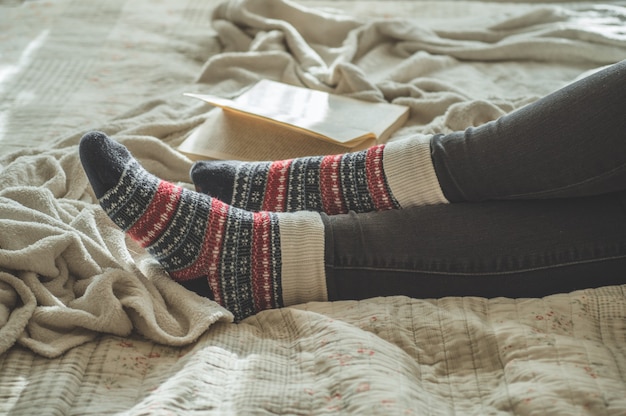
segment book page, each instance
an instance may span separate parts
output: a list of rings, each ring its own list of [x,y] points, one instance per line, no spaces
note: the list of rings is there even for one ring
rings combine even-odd
[[[367,140],[354,147],[346,147],[333,143],[313,139],[306,133],[284,128],[279,125],[264,122],[216,108],[211,110],[207,119],[201,126],[195,129],[187,139],[177,149],[193,160],[208,159],[237,160],[251,161],[288,159],[296,157],[316,155],[339,154],[349,151],[364,149],[374,144],[374,140]]]
[[[195,94],[187,94],[228,110],[242,112],[252,117],[257,117],[287,125],[300,130],[305,130],[321,139],[335,142],[347,146],[353,146],[363,141],[379,138],[385,135],[388,129],[398,127],[398,123],[404,122],[409,113],[407,107],[386,103],[378,103],[366,102],[346,97],[289,85],[263,79],[235,100],[230,100],[209,95]]]

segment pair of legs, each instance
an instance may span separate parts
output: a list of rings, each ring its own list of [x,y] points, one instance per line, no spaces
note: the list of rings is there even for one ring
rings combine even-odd
[[[513,113],[479,127],[447,135],[436,135],[427,142],[404,140],[345,155],[302,158],[289,161],[251,163],[233,162],[199,162],[190,173],[199,193],[178,188],[147,173],[122,146],[100,133],[87,133],[80,143],[82,163],[102,206],[112,219],[157,258],[173,278],[192,290],[221,302],[240,320],[260,310],[314,300],[358,299],[399,294],[417,297],[466,296],[540,296],[582,288],[626,282],[626,98],[626,62],[621,62],[571,85]]]
[[[326,218],[332,237],[327,238],[327,276],[333,276],[337,290],[332,297],[343,299],[399,294],[417,297],[436,297],[456,295],[481,296],[536,297],[579,289],[626,282],[626,60],[497,120],[462,132],[436,136],[431,140],[432,159],[444,196],[452,203],[355,216]]]

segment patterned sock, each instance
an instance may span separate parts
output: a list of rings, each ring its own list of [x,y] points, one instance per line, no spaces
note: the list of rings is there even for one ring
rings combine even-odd
[[[174,280],[203,295],[208,295],[233,313],[237,321],[265,309],[281,307],[313,300],[326,301],[327,295],[323,264],[324,230],[319,214],[310,212],[288,213],[251,212],[232,207],[210,196],[189,190],[159,179],[142,168],[124,146],[111,140],[102,133],[90,132],[81,139],[80,154],[82,164],[101,206],[113,221],[158,260]]]
[[[190,173],[197,191],[211,195],[240,208],[253,211],[293,212],[304,210],[323,212],[331,215],[345,213],[349,211],[362,212],[376,211],[447,202],[439,185],[430,156],[430,142],[411,139],[374,146],[366,150],[338,155],[317,156],[270,162],[206,161],[195,162]]]

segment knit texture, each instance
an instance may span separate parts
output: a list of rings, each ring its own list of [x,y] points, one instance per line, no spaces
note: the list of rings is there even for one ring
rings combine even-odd
[[[444,195],[438,180],[431,157],[430,139],[428,135],[426,138],[413,138],[389,142],[384,149],[384,166],[390,189],[402,208],[439,204],[444,204],[449,202]]]
[[[332,215],[353,211],[358,213],[396,209],[403,207],[447,202],[441,191],[430,156],[429,143],[411,139],[395,143],[377,145],[365,150],[337,155],[316,156],[269,162],[205,161],[196,162],[191,171],[191,176],[197,190],[227,201],[234,206],[253,211],[293,212],[303,210],[322,212]]]
[[[284,218],[287,237],[282,237],[279,214],[264,211],[252,212],[236,208],[208,195],[192,191],[160,179],[146,171],[122,146],[103,136],[88,136],[81,141],[81,158],[86,171],[95,189],[104,190],[110,182],[116,183],[101,195],[99,202],[112,221],[143,247],[160,263],[173,279],[202,294],[208,292],[213,299],[233,313],[237,321],[263,310],[284,306],[282,280],[283,261],[281,247],[283,240],[289,246],[300,246],[308,239],[309,253],[287,253],[292,277],[288,282],[290,304],[312,300],[327,300],[323,264],[323,226],[318,213],[312,218],[309,212]],[[310,288],[302,297],[297,290],[298,280],[306,280],[301,286]],[[299,262],[302,266],[298,273],[293,266]]]
[[[276,212],[291,212],[305,210],[323,212],[331,215],[345,213],[349,211],[366,212],[399,208],[399,204],[393,196],[387,183],[383,167],[383,144],[362,151],[337,155],[316,156],[269,162],[232,162],[231,169],[226,169],[223,162],[202,161],[195,164],[191,172],[192,180],[199,190],[230,202],[234,206],[254,211],[264,210]],[[230,190],[222,184],[227,180],[232,184]],[[220,179],[216,181],[215,177],[221,175]]]
[[[236,319],[242,319],[261,310],[283,306],[281,284],[281,266],[279,225],[275,214],[264,212],[253,213],[234,208],[214,198],[188,190],[158,179],[145,171],[133,159],[128,164],[119,183],[100,199],[100,204],[114,222],[150,253],[168,272],[176,281],[205,280],[209,286],[214,300],[224,306],[233,313]]]

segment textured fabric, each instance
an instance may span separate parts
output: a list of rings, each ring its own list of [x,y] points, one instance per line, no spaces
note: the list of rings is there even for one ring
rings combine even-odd
[[[292,212],[306,210],[322,212],[332,215],[350,211],[361,212],[377,211],[400,208],[389,187],[383,165],[384,149],[385,145],[381,144],[362,151],[336,155],[316,156],[268,162],[222,162],[202,161],[195,164],[191,171],[191,177],[197,189],[230,202],[233,206],[254,211]],[[232,191],[222,184],[229,181],[233,183]],[[230,169],[224,168],[230,163]]]
[[[265,212],[253,213],[230,207],[217,199],[191,191],[161,180],[149,174],[134,159],[129,162],[118,185],[105,194],[99,201],[114,222],[157,259],[175,280],[183,281],[199,279],[206,279],[216,302],[228,308],[240,320],[261,310],[283,306],[280,282],[281,278],[280,243],[278,220],[275,214]]]
[[[324,265],[324,250],[325,232],[324,225],[318,213],[312,212],[299,212],[297,213],[285,213],[277,216],[280,228],[282,272],[282,298],[285,306],[295,305],[311,301],[328,301],[328,295]]]
[[[402,140],[398,140],[390,143],[385,147],[383,160],[384,166],[390,189],[402,208],[445,203],[448,202],[444,195],[431,159],[431,150],[430,137],[422,138],[418,136]]]
[[[261,310],[282,307],[280,242],[278,221],[275,214],[265,212],[253,213],[231,207],[216,199],[158,179],[144,170],[133,158],[127,164],[118,184],[104,195],[100,200],[101,205],[113,221],[151,254],[175,280],[182,281],[201,279],[206,280],[216,301],[233,313],[236,319],[240,320]]]
[[[100,204],[111,220],[157,260],[172,277],[190,289],[201,288],[196,292],[203,295],[202,282],[209,286],[211,298],[231,311],[238,321],[260,311],[315,300],[327,300],[324,269],[324,228],[319,214],[312,212],[282,213],[282,220],[279,213],[264,211],[252,212],[229,206],[216,198],[184,188],[160,179],[146,171],[132,156],[125,147],[100,132],[89,132],[81,139],[79,150],[84,169],[97,194],[104,192],[99,198]],[[283,269],[288,278],[283,282]],[[288,300],[283,302],[283,292]]]
[[[571,415],[582,414],[620,416],[626,414],[626,356],[625,352],[626,285],[533,299],[448,298],[437,300],[421,300],[404,297],[379,298],[357,302],[323,302],[261,313],[239,325],[216,324],[190,346],[181,348],[156,344],[135,336],[125,337],[105,336],[69,351],[61,358],[53,360],[38,356],[17,347],[0,356],[2,396],[0,414],[32,414],[43,409],[58,409],[58,414],[102,415],[191,414],[229,415],[254,414],[438,415]]]
[[[347,214],[326,217],[326,272],[330,287],[335,291],[328,294],[332,300],[361,299],[376,296],[403,295],[422,298],[437,298],[449,296],[514,297],[538,297],[580,289],[626,283],[626,207],[617,193],[583,198],[519,201],[462,202],[355,215]],[[626,191],[621,194],[622,199],[626,198]]]

